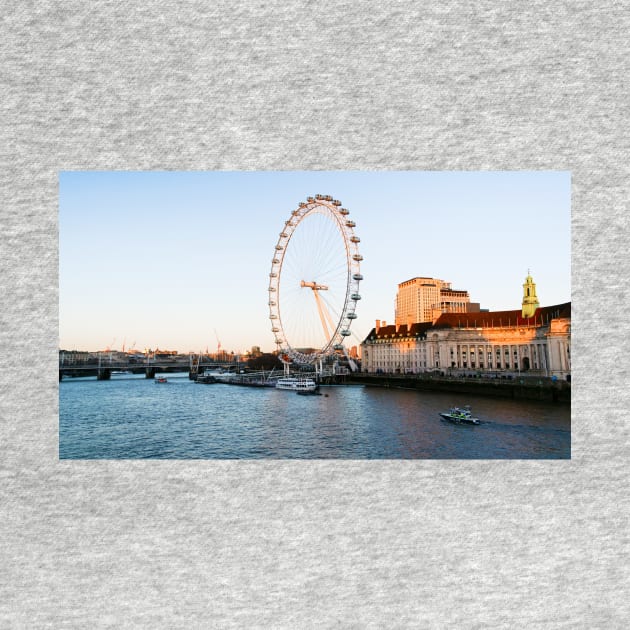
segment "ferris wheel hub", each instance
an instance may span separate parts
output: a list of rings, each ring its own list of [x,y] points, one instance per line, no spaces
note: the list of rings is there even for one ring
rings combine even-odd
[[[310,288],[314,290],[314,291],[321,290],[328,290],[329,287],[325,285],[319,284],[315,282],[307,282],[303,280],[302,280],[300,284],[301,287],[306,288]]]

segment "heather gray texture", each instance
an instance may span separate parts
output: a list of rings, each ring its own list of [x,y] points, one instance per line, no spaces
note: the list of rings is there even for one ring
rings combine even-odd
[[[119,2],[41,2],[4,3],[0,25],[0,212],[2,231],[0,358],[0,626],[9,628],[162,627],[233,627],[620,628],[628,626],[628,472],[627,314],[628,90],[628,4],[624,2],[339,3]],[[366,462],[58,461],[58,337],[57,176],[68,169],[446,169],[570,169],[573,179],[573,422],[572,461],[541,462],[407,461]]]

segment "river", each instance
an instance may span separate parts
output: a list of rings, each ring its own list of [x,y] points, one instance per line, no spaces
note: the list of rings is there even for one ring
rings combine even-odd
[[[108,381],[98,381],[94,378],[65,378],[59,385],[59,458],[64,459],[170,458],[180,459],[569,459],[571,454],[570,405],[563,404],[360,386],[322,386],[320,396],[299,396],[293,392],[219,384],[204,385],[191,382],[186,374],[169,374],[167,384],[157,384],[141,375],[114,376]],[[478,426],[454,425],[440,419],[439,413],[454,405],[471,404],[474,415],[482,421]]]

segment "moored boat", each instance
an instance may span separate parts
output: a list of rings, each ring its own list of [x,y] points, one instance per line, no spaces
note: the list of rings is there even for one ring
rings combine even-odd
[[[299,392],[314,392],[318,390],[318,385],[312,378],[284,377],[279,379],[276,384],[276,388],[279,389],[289,390]]]
[[[217,379],[215,375],[211,374],[202,374],[197,376],[195,380],[196,383],[205,384],[212,384],[217,382]]]
[[[480,420],[472,416],[471,407],[467,406],[462,408],[458,407],[453,407],[447,412],[440,412],[440,416],[447,421],[458,424],[469,424],[476,425],[480,424]]]

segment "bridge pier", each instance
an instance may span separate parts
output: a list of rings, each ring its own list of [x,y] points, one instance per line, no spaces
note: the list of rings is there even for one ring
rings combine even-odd
[[[155,376],[156,372],[156,368],[154,367],[146,367],[145,370],[145,378],[149,379],[153,379]]]
[[[97,372],[97,380],[110,380],[111,376],[111,370],[109,369],[99,369]]]

